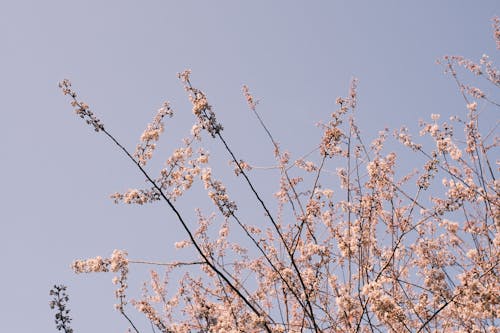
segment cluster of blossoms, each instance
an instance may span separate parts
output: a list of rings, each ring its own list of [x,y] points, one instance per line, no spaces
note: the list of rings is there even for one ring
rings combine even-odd
[[[345,102],[343,99],[338,99],[337,102],[342,107],[331,115],[331,119],[328,124],[322,125],[324,129],[324,133],[320,147],[321,153],[324,156],[328,156],[330,157],[341,154],[342,152],[340,144],[339,144],[345,135],[343,131],[338,127],[342,124],[342,115],[345,114],[348,110],[346,106],[344,106]]]
[[[136,189],[130,189],[123,193],[115,192],[110,196],[114,201],[116,203],[123,202],[127,204],[140,204],[140,205],[154,201],[159,200],[159,197],[156,191],[152,190]]]
[[[493,28],[494,38],[496,42],[496,46],[499,51],[500,49],[500,18],[498,17],[494,17],[493,20]]]
[[[230,161],[230,165],[234,166],[234,173],[237,177],[238,176],[243,172],[252,170],[252,166],[251,166],[246,162],[240,159],[237,163],[233,161]]]
[[[319,168],[311,161],[306,161],[302,159],[299,159],[295,161],[295,166],[296,166],[306,171],[307,172],[312,172],[317,170]]]
[[[71,105],[75,108],[75,112],[78,116],[86,121],[86,123],[94,127],[94,130],[97,132],[104,130],[104,127],[100,120],[96,117],[87,104],[83,102],[78,100],[76,92],[72,88],[72,84],[68,79],[64,79],[59,83],[59,87],[62,91],[64,95],[67,95],[71,97]]]
[[[434,122],[432,124],[421,121],[420,125],[422,128],[419,135],[423,136],[427,134],[431,135],[434,139],[436,143],[437,153],[440,154],[449,154],[453,160],[459,160],[462,155],[462,151],[458,147],[453,141],[453,127],[445,122],[441,126],[436,122],[440,118],[440,114],[432,114],[431,117]]]
[[[120,312],[124,312],[124,307],[127,303],[126,300],[127,278],[129,270],[128,266],[129,262],[127,258],[127,252],[120,250],[114,250],[112,254],[109,258],[103,258],[100,256],[83,260],[75,260],[72,264],[72,268],[75,273],[117,272],[120,274],[112,279],[114,285],[118,285],[118,287],[115,291],[115,295],[119,302],[115,306]]]
[[[373,300],[372,302],[373,310],[381,321],[388,324],[395,330],[404,330],[405,328],[404,324],[395,325],[391,325],[393,323],[404,323],[405,318],[405,314],[402,308],[398,304],[396,299],[384,287],[380,280],[378,281],[373,281],[363,286],[362,294],[368,298]]]
[[[138,162],[141,166],[145,166],[148,160],[152,158],[154,149],[156,148],[155,142],[159,140],[160,135],[164,130],[163,117],[168,116],[173,117],[173,111],[170,107],[169,102],[165,102],[159,110],[157,114],[154,118],[152,123],[148,125],[146,129],[141,136],[140,140],[141,142],[136,148],[134,155]]]
[[[219,180],[214,180],[212,176],[212,172],[210,168],[207,168],[203,170],[201,177],[205,187],[208,191],[208,194],[210,198],[224,216],[229,217],[237,208],[236,204],[230,200],[228,195],[226,192],[226,188]]]
[[[465,121],[453,116],[450,124],[440,121],[440,114],[431,114],[431,121],[420,123],[424,143],[415,142],[406,126],[394,132],[395,139],[424,160],[421,167],[411,170],[399,179],[400,155],[387,150],[390,130],[384,130],[366,147],[352,112],[357,106],[356,79],[352,82],[347,97],[339,97],[336,102],[339,106],[323,129],[323,136],[314,156],[306,155],[294,160],[291,154],[281,150],[256,111],[257,104],[245,85],[242,91],[250,109],[254,112],[274,146],[274,154],[280,175],[276,210],[269,209],[250,178],[251,165],[237,158],[220,133],[222,126],[217,121],[205,94],[191,85],[189,71],[178,74],[191,98],[196,121],[190,136],[168,159],[158,178],[147,177],[153,186],[145,190],[132,190],[112,196],[117,201],[140,204],[162,200],[168,202],[190,238],[174,244],[179,249],[190,248],[196,251],[195,265],[199,270],[187,270],[178,281],[178,288],[172,292],[170,275],[184,265],[167,264],[164,281],[154,270],[141,299],[130,301],[160,332],[397,332],[498,332],[500,312],[500,183],[491,159],[499,140],[491,135],[482,136],[479,125],[478,99],[495,109],[498,105],[484,90],[462,84],[458,77],[459,65],[497,87],[498,73],[486,56],[478,64],[460,57],[444,57],[446,70],[455,78],[464,99]],[[208,152],[195,146],[202,142],[202,130],[221,141],[231,156],[236,175],[248,185],[263,213],[263,221],[246,221],[237,215],[237,204],[230,197],[225,184],[213,178]],[[116,295],[120,302],[117,306],[123,315],[127,303],[125,292],[129,262],[124,251],[115,251],[110,258],[97,257],[72,263],[76,273],[120,272],[113,282],[119,285]],[[197,228],[188,227],[173,203],[197,181],[203,184],[217,213],[206,216],[198,209]],[[159,113],[143,134],[134,161],[141,168],[150,158],[163,127],[161,120],[170,110],[169,106]],[[82,108],[67,82],[60,86]],[[338,169],[333,178],[327,172],[327,162]],[[499,22],[495,19],[495,39],[499,42]],[[80,113],[96,126],[88,112],[84,109]],[[463,127],[463,138],[459,137],[454,127]]]
[[[160,170],[160,174],[155,180],[156,187],[154,186],[148,189],[130,189],[123,193],[116,192],[110,196],[116,203],[123,202],[129,204],[142,204],[154,202],[161,199],[160,191],[168,198],[174,201],[191,188],[195,181],[196,177],[201,177],[203,166],[207,164],[209,160],[209,154],[203,148],[199,148],[196,153],[192,150],[195,142],[200,140],[199,132],[197,131],[198,127],[195,126],[192,132],[192,136],[183,140],[183,146],[176,148],[165,163],[166,167]],[[140,157],[136,163],[143,165]]]
[[[247,103],[249,107],[252,111],[255,111],[258,103],[258,101],[256,101],[251,93],[250,94],[249,88],[247,85],[243,85],[242,90],[246,99]]]
[[[183,72],[178,74],[178,78],[183,82],[185,90],[189,93],[189,98],[193,106],[192,110],[193,114],[197,117],[198,125],[203,129],[210,133],[213,138],[223,130],[223,128],[221,124],[217,122],[216,117],[211,105],[209,105],[206,96],[202,91],[195,88],[191,85],[190,78],[191,70],[186,70]]]

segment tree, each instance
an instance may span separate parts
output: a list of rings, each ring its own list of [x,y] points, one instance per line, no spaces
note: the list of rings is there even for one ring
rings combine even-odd
[[[126,154],[148,181],[148,187],[112,194],[113,201],[139,205],[161,201],[169,206],[188,238],[175,244],[178,248],[192,247],[198,255],[193,261],[166,263],[164,282],[157,271],[151,272],[151,281],[143,298],[129,302],[161,332],[370,332],[388,331],[409,332],[498,332],[500,308],[499,260],[500,222],[499,180],[492,158],[499,141],[495,134],[496,125],[484,132],[480,124],[479,102],[497,109],[500,105],[478,87],[463,83],[460,73],[471,73],[494,88],[500,87],[500,74],[486,55],[476,62],[457,56],[445,56],[439,62],[456,82],[467,111],[465,117],[452,117],[449,122],[440,121],[440,114],[432,114],[429,121],[422,121],[420,135],[431,139],[431,147],[417,142],[404,126],[394,131],[393,137],[414,155],[426,161],[420,169],[407,171],[398,169],[398,154],[386,151],[386,143],[390,138],[389,130],[384,130],[369,144],[364,141],[353,114],[357,104],[357,80],[353,78],[347,97],[336,98],[338,108],[322,126],[323,137],[312,154],[295,160],[279,146],[257,111],[257,103],[247,87],[243,87],[244,96],[272,144],[280,176],[276,207],[271,207],[256,189],[251,176],[252,165],[238,158],[223,135],[223,128],[204,92],[193,85],[189,69],[178,75],[188,94],[196,120],[191,133],[167,160],[166,165],[155,178],[143,168],[152,157],[166,118],[174,115],[170,103],[165,103],[143,133],[133,154],[119,143],[84,102],[80,100],[67,79],[59,85],[78,115],[97,132],[101,132]],[[231,158],[235,173],[250,189],[255,201],[265,214],[266,222],[251,224],[238,214],[238,205],[229,196],[225,185],[214,177],[203,141],[211,138],[219,141]],[[115,272],[117,307],[135,331],[140,332],[125,311],[128,301],[126,295],[129,266],[145,262],[128,260],[126,251],[115,250],[109,258],[99,257],[75,261],[72,266],[76,273]],[[197,228],[193,228],[176,206],[176,200],[192,187],[196,180],[202,183],[218,212],[208,216],[198,211]],[[186,270],[174,294],[167,293],[168,275],[187,266],[199,268]],[[493,20],[495,42],[500,50],[500,20]],[[337,177],[325,176],[326,165],[333,163],[338,166]],[[247,244],[238,239],[237,234],[246,236]],[[463,128],[463,138],[457,128]]]

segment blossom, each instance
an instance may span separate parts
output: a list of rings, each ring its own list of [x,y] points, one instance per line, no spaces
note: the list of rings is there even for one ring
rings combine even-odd
[[[477,110],[477,104],[476,102],[472,102],[472,103],[467,104],[467,109],[468,109],[473,112]]]

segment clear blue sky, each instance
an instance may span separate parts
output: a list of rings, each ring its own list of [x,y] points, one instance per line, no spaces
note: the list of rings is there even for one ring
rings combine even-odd
[[[167,154],[188,131],[192,118],[189,105],[176,73],[191,67],[195,85],[205,90],[226,130],[226,135],[243,158],[264,165],[272,163],[271,148],[246,107],[241,91],[242,84],[247,84],[261,101],[260,112],[282,145],[300,155],[313,147],[320,134],[314,123],[327,119],[334,107],[335,98],[346,93],[351,76],[359,77],[359,120],[362,130],[369,136],[384,127],[397,128],[403,123],[415,129],[417,120],[435,112],[446,116],[462,112],[464,106],[452,81],[434,61],[445,54],[459,54],[477,60],[484,52],[494,58],[497,54],[491,33],[491,17],[500,14],[498,1],[125,1],[18,0],[0,2],[0,143],[2,158],[0,165],[0,258],[2,265],[0,280],[0,327],[3,332],[55,332],[52,314],[48,306],[48,291],[53,283],[66,283],[69,288],[76,332],[125,332],[126,324],[113,309],[113,289],[110,276],[75,276],[68,267],[73,259],[110,254],[114,248],[128,249],[131,257],[167,261],[178,257],[172,242],[185,238],[165,206],[132,207],[113,205],[108,194],[144,184],[142,178],[123,156],[102,136],[96,135],[76,117],[57,87],[58,80],[69,77],[82,97],[101,118],[106,126],[129,147],[133,148],[144,127],[164,100],[171,102],[177,114],[167,125],[163,154],[152,167],[161,165]],[[146,270],[140,269],[131,276],[130,290],[139,290],[141,281],[147,280]],[[187,212],[200,205],[195,195],[188,201],[180,202],[180,207]],[[261,190],[270,194],[279,184],[260,184]],[[226,165],[227,157],[222,154],[220,166]]]

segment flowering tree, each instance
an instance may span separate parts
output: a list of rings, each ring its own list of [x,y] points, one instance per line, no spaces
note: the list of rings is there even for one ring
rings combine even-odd
[[[280,172],[279,190],[275,195],[277,203],[270,206],[256,189],[251,174],[253,165],[238,158],[224,136],[223,128],[204,92],[192,84],[190,70],[178,75],[189,97],[196,120],[190,134],[168,159],[157,175],[150,174],[144,168],[153,155],[167,116],[172,117],[175,111],[165,102],[144,132],[134,152],[123,147],[84,102],[80,100],[67,79],[60,83],[63,93],[69,97],[77,115],[84,119],[96,132],[101,132],[129,157],[148,182],[148,187],[112,194],[115,203],[144,204],[162,201],[167,204],[186,233],[187,239],[175,243],[178,248],[192,247],[198,256],[193,261],[162,263],[164,278],[155,270],[141,299],[128,300],[126,293],[129,266],[145,262],[129,260],[126,251],[116,250],[107,258],[99,257],[75,261],[72,266],[76,273],[113,272],[118,311],[128,320],[133,331],[140,331],[126,313],[128,303],[144,314],[159,332],[168,332],[499,332],[500,298],[499,270],[500,214],[498,167],[493,164],[492,155],[498,144],[495,125],[484,132],[480,126],[481,111],[478,103],[497,109],[500,105],[478,87],[463,83],[460,73],[471,73],[493,88],[500,87],[500,74],[486,55],[477,63],[458,56],[445,56],[439,62],[456,82],[464,101],[466,114],[443,123],[439,114],[432,114],[429,121],[422,121],[420,135],[430,139],[432,146],[419,143],[404,126],[394,132],[392,136],[414,155],[426,160],[420,168],[407,172],[398,168],[398,155],[384,148],[392,133],[385,129],[370,143],[364,142],[354,117],[357,97],[355,78],[351,83],[348,95],[337,99],[338,108],[322,126],[323,136],[315,150],[303,158],[293,159],[290,153],[281,149],[259,115],[256,101],[245,85],[242,92],[273,146],[277,168]],[[224,184],[215,177],[210,166],[210,156],[202,142],[211,138],[219,141],[230,157],[236,175],[251,189],[252,197],[264,213],[265,221],[251,224],[238,214],[238,204],[230,198]],[[199,211],[196,228],[177,208],[176,201],[197,182],[201,181],[217,212],[208,216]],[[51,294],[56,296],[50,306],[59,308],[58,328],[70,332],[64,287],[56,285]],[[494,38],[500,50],[500,20],[494,18]],[[185,275],[178,281],[169,281],[172,271],[183,270]],[[327,164],[338,166],[336,178],[325,173]],[[172,294],[167,287],[173,283],[178,287]],[[248,243],[240,241],[243,234]]]

